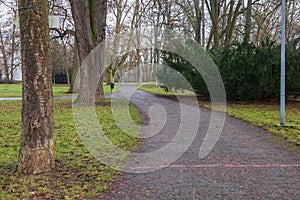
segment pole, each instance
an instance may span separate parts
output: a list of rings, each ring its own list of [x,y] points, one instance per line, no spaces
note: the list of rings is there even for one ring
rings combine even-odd
[[[280,125],[283,126],[285,125],[285,50],[286,52],[285,45],[285,38],[286,40],[285,27],[286,22],[285,13],[285,0],[282,0],[282,33],[281,38],[282,42],[281,47],[281,82],[280,107]]]

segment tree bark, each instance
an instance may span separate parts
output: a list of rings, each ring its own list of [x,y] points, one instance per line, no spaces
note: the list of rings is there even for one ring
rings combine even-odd
[[[206,32],[205,17],[205,9],[204,4],[205,4],[204,0],[202,0],[201,12],[202,14],[202,45],[204,49],[205,47],[205,36]]]
[[[245,41],[248,42],[250,41],[251,31],[251,26],[252,22],[251,24],[252,7],[252,0],[248,0],[247,7],[246,17],[245,32]]]
[[[196,15],[195,18],[196,16],[195,23],[195,39],[198,44],[201,44],[201,30],[202,17],[203,13],[202,13],[199,0],[194,0],[195,11]]]
[[[230,3],[230,11],[229,11],[227,24],[225,30],[225,41],[224,45],[228,46],[229,45],[231,44],[234,34],[234,31],[236,24],[237,19],[239,15],[241,6],[242,4],[242,0],[238,0],[236,7],[234,9],[234,5],[236,1],[232,0]]]
[[[10,73],[10,78],[13,83],[14,79],[14,71],[16,67],[15,65],[15,61],[16,45],[16,28],[17,28],[15,24],[14,22],[12,32],[12,36],[11,53],[11,60],[10,67],[11,65],[10,70],[11,68]],[[17,15],[17,11],[15,10],[13,10],[14,14],[14,17],[18,16]]]
[[[5,81],[9,82],[9,74],[10,76],[8,62],[7,52],[5,48],[5,44],[4,39],[2,34],[2,30],[0,28],[0,39],[1,51],[3,59],[3,64],[5,72],[6,77],[5,80]]]
[[[208,49],[210,45],[213,38],[213,43],[212,47],[216,49],[218,49],[220,45],[220,38],[219,21],[220,7],[219,3],[221,3],[217,0],[209,0],[211,1],[205,0],[206,5],[211,19],[212,27],[210,33],[207,46]]]
[[[21,146],[19,154],[19,160],[18,171],[23,174],[37,174],[49,172],[55,168],[54,154],[53,125],[53,107],[52,84],[52,72],[50,58],[50,42],[48,18],[48,2],[40,0],[19,0],[20,25],[21,37],[22,67],[23,88],[22,115],[22,131]]]
[[[103,103],[104,99],[103,84],[102,78],[103,68],[103,50],[99,58],[99,62],[101,66],[97,66],[96,65],[97,69],[91,69],[96,66],[82,65],[85,59],[93,49],[104,41],[105,37],[106,24],[107,6],[107,0],[84,0],[80,1],[74,0],[70,0],[73,18],[75,23],[76,35],[77,46],[80,65],[79,67],[80,79],[80,89],[78,99],[77,98],[78,103],[82,103],[88,105],[92,105],[94,102],[99,103]],[[95,85],[89,83],[97,81],[97,88],[91,88]],[[96,90],[96,95],[94,96],[92,95],[94,90]],[[102,48],[104,51],[104,46]]]
[[[80,62],[79,59],[78,50],[77,45],[76,38],[75,36],[74,48],[73,52],[74,51],[72,67],[72,73],[70,85],[68,93],[76,93],[78,92],[78,88],[74,88],[76,78],[79,68],[78,70],[79,66],[78,68]]]

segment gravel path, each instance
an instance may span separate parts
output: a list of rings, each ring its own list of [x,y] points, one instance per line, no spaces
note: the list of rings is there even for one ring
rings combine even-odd
[[[103,194],[102,199],[135,199],[139,200],[148,199],[256,199],[300,199],[300,150],[299,146],[292,145],[272,135],[261,129],[239,120],[229,117],[227,119],[222,134],[215,147],[205,159],[198,159],[199,150],[208,127],[210,116],[210,110],[200,108],[201,118],[199,124],[198,134],[187,152],[169,167],[153,172],[141,174],[121,173],[113,183],[110,190]],[[180,115],[178,103],[172,100],[157,97],[151,94],[138,90],[132,96],[131,101],[140,111],[143,120],[143,127],[150,123],[150,119],[147,115],[150,107],[158,104],[167,107],[167,112],[168,118],[163,128],[160,133],[150,138],[143,140],[139,152],[146,152],[153,151],[165,145],[173,138],[180,123]],[[120,95],[125,94],[128,88],[129,87],[120,89]]]

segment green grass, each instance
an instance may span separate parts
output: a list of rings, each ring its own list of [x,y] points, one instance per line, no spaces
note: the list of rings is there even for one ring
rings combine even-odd
[[[22,84],[0,84],[0,98],[21,97],[22,95]],[[72,95],[67,93],[69,89],[69,85],[53,85],[53,95],[56,96],[65,96]],[[110,86],[108,86],[104,84],[104,92],[105,94],[109,94],[111,93]],[[116,93],[118,91],[117,86],[113,91],[113,93]]]
[[[14,173],[17,163],[21,131],[21,101],[4,101],[0,102],[0,182],[0,199],[99,199],[101,192],[109,188],[112,181],[118,172],[100,163],[90,154],[82,143],[77,133],[73,120],[71,100],[54,100],[55,110],[55,148],[56,170],[46,175],[30,176],[26,176]],[[97,106],[97,116],[102,127],[107,130],[107,135],[112,142],[123,148],[131,151],[138,147],[140,139],[130,137],[119,129],[115,123],[109,106],[103,107]],[[134,107],[130,107],[131,114],[135,122],[140,123],[139,113]],[[135,130],[137,135],[140,130]]]
[[[175,95],[182,95],[184,96],[193,95],[194,93],[190,91],[186,90],[168,91],[167,93],[162,87],[158,93],[158,87],[154,84],[156,83],[149,83],[151,84],[146,84],[138,88],[140,89],[147,92],[158,95],[166,96]]]
[[[279,108],[279,103],[257,102],[229,102],[228,104],[227,111],[228,115],[248,122],[256,126],[264,128],[267,131],[285,139],[288,141],[298,145],[300,145],[300,102],[296,101],[290,101],[286,107],[286,118],[287,124],[292,125],[289,127],[278,127],[280,117]],[[148,85],[146,86],[142,86],[140,89],[154,94],[163,96],[170,97],[174,95],[171,91],[167,93],[163,91],[160,93],[157,92],[157,88],[152,85]],[[210,102],[202,101],[198,101],[199,105],[203,107],[210,108]],[[194,102],[190,102],[187,99],[186,103],[196,103]]]
[[[300,106],[299,102],[289,102],[286,107],[286,123],[291,126],[285,127],[280,127],[278,126],[280,119],[280,114],[279,109],[280,107],[278,103],[266,103],[262,102],[256,103],[249,103],[244,103],[246,104],[238,103],[229,103],[227,110],[228,114],[233,117],[241,119],[248,122],[252,124],[263,128],[269,132],[274,134],[287,140],[295,144],[300,145]]]
[[[157,87],[150,85],[144,85],[138,88],[142,90],[143,90],[143,91],[158,95],[168,96],[169,95],[173,95],[173,93],[171,91],[167,92],[163,89],[160,90],[160,92],[158,92],[158,87]]]

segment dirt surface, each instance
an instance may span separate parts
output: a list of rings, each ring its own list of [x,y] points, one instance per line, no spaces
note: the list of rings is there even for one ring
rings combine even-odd
[[[213,150],[203,159],[199,159],[198,155],[200,146],[207,131],[211,114],[210,110],[200,108],[201,114],[199,125],[198,133],[193,143],[187,151],[176,161],[172,165],[154,172],[138,174],[132,173],[121,173],[119,177],[113,183],[110,190],[103,194],[102,199],[135,199],[139,200],[148,199],[290,199],[300,199],[300,147],[289,143],[245,122],[233,118],[227,117],[226,121],[222,134]],[[156,135],[148,139],[144,139],[138,152],[151,152],[168,144],[175,135],[180,123],[180,115],[179,104],[173,100],[157,97],[148,93],[138,90],[132,96],[131,101],[140,111],[143,120],[143,127],[150,123],[150,117],[148,117],[149,108],[153,105],[161,105],[166,107],[167,115],[167,120],[162,130]],[[126,93],[126,87],[120,90],[120,94]]]

